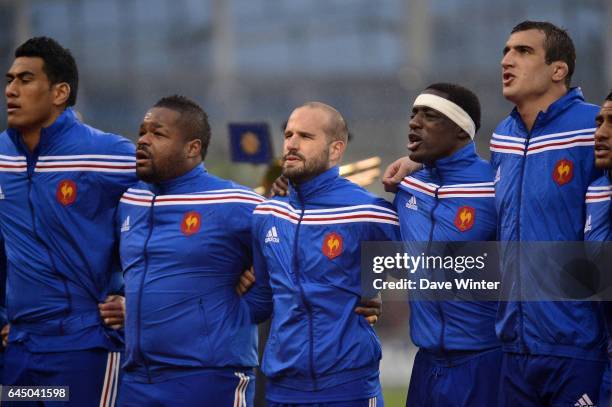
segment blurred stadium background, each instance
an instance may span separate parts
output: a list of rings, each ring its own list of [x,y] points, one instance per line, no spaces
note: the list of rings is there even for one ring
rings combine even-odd
[[[476,138],[481,155],[488,157],[488,140],[495,125],[512,107],[501,96],[499,60],[504,43],[513,25],[525,19],[547,20],[566,28],[575,41],[578,59],[573,84],[581,86],[587,100],[599,104],[612,87],[612,0],[511,0],[503,1],[475,0],[21,0],[0,0],[0,53],[3,69],[9,68],[14,48],[30,36],[48,34],[73,51],[81,72],[78,107],[86,123],[135,139],[144,111],[162,96],[179,92],[200,102],[209,114],[214,134],[206,163],[210,171],[252,187],[259,185],[266,167],[230,162],[227,122],[238,121],[267,121],[270,126],[274,151],[278,157],[282,145],[281,128],[292,108],[308,100],[321,100],[338,108],[346,118],[353,136],[345,163],[376,155],[382,158],[382,168],[405,151],[408,118],[413,98],[428,83],[440,81],[458,82],[475,90],[483,105],[483,126]],[[402,406],[415,350],[409,339],[408,310],[403,299],[385,303],[383,319],[377,326],[384,348],[382,374],[388,406]],[[377,181],[368,187],[376,193],[385,194]],[[6,115],[0,115],[0,126],[6,128]]]

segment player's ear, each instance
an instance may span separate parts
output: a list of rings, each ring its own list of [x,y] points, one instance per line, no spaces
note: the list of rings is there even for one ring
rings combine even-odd
[[[332,166],[340,162],[346,149],[346,143],[342,140],[336,140],[331,142],[329,146],[329,160]]]
[[[201,156],[202,147],[202,143],[200,139],[195,139],[188,141],[186,147],[187,153],[187,157],[190,158]]]

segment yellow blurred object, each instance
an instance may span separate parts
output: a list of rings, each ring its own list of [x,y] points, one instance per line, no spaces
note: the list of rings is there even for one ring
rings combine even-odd
[[[378,168],[381,164],[381,160],[379,156],[375,156],[366,159],[343,165],[340,168],[340,175],[347,177],[354,173],[360,172],[374,168]]]

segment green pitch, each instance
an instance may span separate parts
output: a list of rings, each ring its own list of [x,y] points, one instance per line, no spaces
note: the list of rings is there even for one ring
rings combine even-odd
[[[406,395],[407,388],[383,388],[383,392],[385,403],[385,407],[405,407]]]

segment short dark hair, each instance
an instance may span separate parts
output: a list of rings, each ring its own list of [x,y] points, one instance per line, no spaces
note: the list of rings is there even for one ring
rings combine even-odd
[[[425,90],[436,90],[444,93],[448,95],[447,99],[459,106],[468,114],[475,124],[475,131],[479,130],[481,123],[481,108],[479,100],[476,94],[470,90],[460,85],[448,83],[434,83],[426,87]]]
[[[15,58],[22,57],[39,57],[44,61],[43,69],[49,80],[52,85],[64,82],[70,86],[70,93],[67,102],[67,106],[72,106],[76,103],[78,88],[78,69],[74,58],[69,49],[62,47],[58,42],[51,38],[47,37],[35,37],[26,41],[15,50]]]
[[[612,91],[609,91],[611,92],[607,95],[606,100],[607,101],[612,101]]]
[[[545,34],[544,48],[545,50],[545,61],[548,65],[555,61],[564,61],[568,66],[568,74],[565,79],[565,84],[569,89],[571,82],[571,78],[574,72],[575,67],[576,55],[575,48],[572,40],[566,30],[560,28],[549,22],[533,21],[526,20],[518,24],[512,29],[511,34],[518,32],[534,29],[541,31]]]
[[[173,95],[164,97],[157,101],[154,107],[161,107],[170,109],[181,113],[181,124],[185,132],[184,135],[187,141],[199,139],[202,145],[202,150],[201,154],[203,159],[205,158],[210,141],[211,135],[211,131],[208,116],[204,110],[194,101],[182,95]]]

